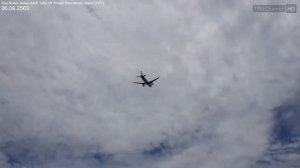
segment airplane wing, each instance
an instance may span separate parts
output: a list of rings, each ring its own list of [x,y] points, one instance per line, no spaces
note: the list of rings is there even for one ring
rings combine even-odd
[[[134,82],[132,83],[139,84],[146,84],[146,83]]]
[[[151,83],[158,79],[160,77],[155,78],[154,80],[147,82],[150,83]]]

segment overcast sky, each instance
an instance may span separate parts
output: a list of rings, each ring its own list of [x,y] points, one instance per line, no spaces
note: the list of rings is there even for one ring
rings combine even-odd
[[[73,7],[36,7],[28,12],[0,12],[0,19],[0,129],[0,168],[94,168],[104,166],[118,168],[238,168],[275,167],[283,168],[300,165],[300,138],[294,138],[292,142],[284,144],[274,140],[274,129],[280,126],[277,113],[288,123],[294,135],[300,135],[299,117],[300,51],[300,25],[299,12],[295,14],[281,13],[252,13],[254,1],[245,2],[235,1],[222,2],[213,0],[168,1],[113,0],[105,2],[104,6],[88,7],[81,6]],[[140,70],[147,74],[148,80],[161,76],[151,88],[133,84],[134,80],[138,83]],[[275,157],[273,151],[283,151]],[[290,154],[287,149],[294,149]],[[281,4],[286,1],[276,1]]]

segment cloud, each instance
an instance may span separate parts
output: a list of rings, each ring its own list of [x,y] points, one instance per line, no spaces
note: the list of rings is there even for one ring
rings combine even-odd
[[[294,121],[298,119],[297,113],[299,110],[298,101],[298,97],[290,99],[282,105],[275,109],[275,113],[274,117],[276,122],[274,122],[273,132],[272,139],[270,147],[266,151],[261,159],[257,161],[256,167],[260,168],[277,167],[281,168],[288,167],[299,167],[300,165],[299,158],[300,156],[299,132],[296,131],[300,124]]]
[[[0,154],[0,166],[4,168],[8,168],[6,157],[1,153]]]
[[[300,146],[299,141],[299,137],[295,137],[294,142],[292,142],[288,144],[284,144],[278,143],[271,145],[269,149],[264,155],[261,160],[257,163],[257,167],[260,168],[264,168],[273,167],[275,166],[280,168],[291,167],[299,167],[300,163],[299,160],[300,156],[299,147]]]
[[[3,156],[13,155],[23,165],[30,167],[95,167],[102,164],[113,167],[181,167],[201,167],[218,168],[247,167],[253,165],[268,148],[268,141],[272,124],[272,109],[278,106],[298,91],[299,81],[299,28],[298,15],[281,15],[252,13],[252,4],[239,2],[222,3],[215,1],[177,1],[173,2],[163,1],[146,2],[140,1],[111,1],[102,6],[87,10],[83,7],[43,8],[38,7],[28,13],[9,14],[5,13],[0,16],[8,21],[0,29],[1,42],[0,83],[1,100],[0,123],[0,145]],[[131,84],[140,70],[144,71],[149,79],[161,76],[152,88],[145,88]]]

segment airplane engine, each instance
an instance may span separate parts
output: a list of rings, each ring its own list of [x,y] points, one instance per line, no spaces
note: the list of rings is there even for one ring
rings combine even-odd
[[[142,84],[143,87],[146,85]]]

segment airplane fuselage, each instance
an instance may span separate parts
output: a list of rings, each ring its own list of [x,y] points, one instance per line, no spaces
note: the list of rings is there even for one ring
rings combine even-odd
[[[148,80],[143,76],[141,77],[144,82],[144,83],[148,83]]]
[[[141,77],[145,84],[149,86],[150,87],[152,87],[153,84],[152,83],[148,83],[150,82],[143,76],[141,76]]]

